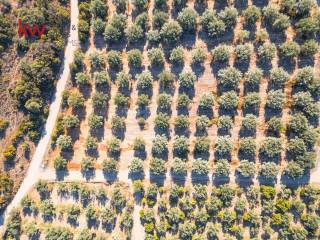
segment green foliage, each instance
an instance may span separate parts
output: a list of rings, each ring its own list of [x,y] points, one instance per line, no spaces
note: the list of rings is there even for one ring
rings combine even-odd
[[[60,135],[57,140],[57,144],[61,149],[63,151],[67,151],[71,149],[72,149],[72,138],[70,136],[66,135]]]
[[[166,136],[164,135],[156,135],[153,141],[151,142],[153,143],[152,148],[152,153],[155,155],[159,156],[166,153],[168,150],[168,140]]]
[[[179,158],[174,158],[172,165],[172,169],[171,170],[173,174],[180,175],[186,175],[187,173],[187,166],[186,162],[182,160]]]
[[[196,124],[197,130],[202,131],[203,131],[208,127],[209,123],[209,118],[207,116],[203,115],[202,115],[198,117],[196,121]]]
[[[230,154],[233,147],[233,144],[231,138],[228,136],[221,136],[220,138],[219,136],[215,145],[215,152],[221,155],[226,155]]]
[[[114,137],[110,139],[107,144],[108,152],[111,154],[119,154],[120,152],[120,140],[118,138]]]
[[[135,9],[139,11],[143,11],[147,9],[148,7],[149,1],[147,0],[135,0],[131,3],[135,6]]]
[[[226,115],[223,115],[219,117],[217,125],[219,130],[227,131],[227,132],[232,128],[233,122],[232,118],[231,117]]]
[[[185,8],[180,11],[177,18],[177,19],[182,28],[184,32],[193,32],[196,30],[197,26],[197,21],[196,19],[198,15],[196,11],[191,8]]]
[[[169,128],[169,123],[170,117],[165,113],[159,113],[156,117],[154,121],[155,126],[158,130],[163,131],[167,131]]]
[[[228,67],[224,69],[220,69],[218,72],[218,79],[217,77],[218,82],[222,87],[231,88],[236,88],[238,85],[242,77],[242,73],[240,71],[233,67]]]
[[[189,151],[189,142],[187,137],[183,136],[177,136],[174,140],[173,145],[173,149],[176,154],[180,156],[186,156]]]
[[[230,53],[228,46],[224,44],[221,44],[217,46],[212,50],[213,60],[216,62],[220,62],[222,63],[227,62],[229,61]]]
[[[172,99],[171,95],[170,95],[166,93],[162,93],[158,95],[157,99],[158,109],[163,112],[164,111],[168,111],[171,107],[172,103]]]
[[[78,109],[84,106],[84,100],[85,102],[83,95],[80,93],[76,91],[75,92],[71,92],[68,98],[67,102],[69,106],[75,109]]]
[[[118,170],[118,162],[116,160],[112,159],[105,159],[102,164],[102,166],[103,172],[107,173],[111,173],[112,174],[117,172]]]
[[[215,175],[218,177],[229,177],[230,173],[231,173],[230,168],[230,164],[229,166],[228,160],[222,159],[221,159],[217,161],[215,171]]]
[[[271,90],[270,92],[269,90],[266,106],[272,109],[279,110],[281,110],[283,107],[285,103],[285,94],[281,91],[283,90]]]
[[[240,164],[237,170],[240,174],[242,177],[247,178],[253,178],[256,172],[255,167],[255,163],[247,160],[242,160],[241,159]]]
[[[281,68],[275,68],[271,69],[270,74],[270,80],[272,83],[274,85],[278,87],[283,87],[286,82],[288,81],[290,76],[289,75],[284,69],[280,67]]]
[[[104,119],[103,116],[101,116],[97,115],[93,113],[89,116],[88,120],[88,124],[91,130],[92,129],[97,129],[102,128],[104,123]]]
[[[246,156],[254,157],[256,153],[257,148],[256,143],[254,139],[250,137],[246,138],[241,138],[239,150],[239,152],[244,154]]]
[[[165,165],[165,161],[159,158],[152,158],[150,162],[150,173],[157,176],[161,176],[165,175],[166,171]]]
[[[195,48],[191,50],[192,63],[195,64],[203,64],[205,59],[206,55],[205,51],[201,48]]]
[[[208,153],[210,146],[210,142],[209,138],[205,137],[198,137],[196,140],[194,147],[194,151],[197,153],[202,154],[204,153]]]
[[[142,61],[142,57],[143,59],[141,51],[138,49],[133,49],[127,52],[128,56],[128,63],[130,66],[138,68],[141,67]]]
[[[60,156],[59,156],[55,158],[54,161],[54,168],[57,170],[66,170],[67,166],[67,162],[68,163],[66,159]]]
[[[293,58],[298,56],[300,52],[300,47],[296,42],[292,41],[288,41],[280,45],[279,49],[280,51],[280,55],[285,58]]]
[[[182,34],[182,29],[178,22],[172,20],[165,23],[164,24],[161,29],[161,33],[160,31],[161,36],[166,43],[170,44],[174,44],[178,42]]]
[[[82,161],[81,159],[81,165],[80,163],[81,169],[81,171],[85,172],[92,171],[95,169],[95,159],[91,157],[83,157]]]
[[[97,150],[98,146],[98,142],[97,138],[90,136],[88,136],[85,141],[85,147],[87,151],[90,151]]]
[[[258,55],[259,59],[264,62],[269,63],[275,58],[276,52],[277,50],[275,44],[271,43],[265,43],[259,47],[258,50]]]
[[[197,79],[195,74],[192,72],[183,72],[181,73],[180,73],[178,81],[179,83],[180,88],[185,89],[192,89],[194,87],[194,83],[196,80]]]
[[[121,53],[118,51],[112,50],[108,52],[107,56],[107,60],[109,67],[109,68],[114,69],[120,69],[122,68],[122,64]]]
[[[237,60],[240,62],[247,63],[250,59],[253,49],[252,50],[252,45],[248,44],[240,44],[242,45],[237,45],[235,51]]]
[[[107,95],[102,92],[95,92],[92,97],[92,104],[95,110],[96,109],[101,109],[106,107],[107,105]]]
[[[70,230],[69,228],[57,226],[53,226],[47,229],[45,236],[45,240],[54,240],[58,239],[65,240],[72,240],[73,238],[73,234]]]
[[[144,36],[144,32],[141,26],[140,26],[136,24],[132,24],[126,29],[125,34],[127,39],[129,43],[136,43],[140,41],[143,37]]]
[[[75,115],[67,115],[63,117],[63,123],[64,127],[69,128],[74,128],[79,127],[80,123],[80,122],[79,118]]]
[[[173,49],[172,50],[170,54],[169,60],[174,64],[181,64],[181,66],[184,62],[184,50],[182,46],[179,46]]]
[[[234,110],[238,105],[239,98],[236,92],[232,90],[233,91],[229,91],[222,94],[219,99],[219,103],[221,108],[227,110]]]
[[[282,144],[280,139],[275,137],[266,137],[265,140],[263,140],[261,148],[261,150],[267,157],[272,158],[278,156],[282,150]]]
[[[252,6],[248,6],[242,13],[244,17],[245,23],[248,25],[254,25],[258,20],[260,18],[261,12],[259,8],[253,5]]]
[[[150,48],[152,49],[148,50],[148,57],[151,63],[151,65],[155,66],[159,66],[158,67],[163,65],[165,61],[164,56],[164,54],[161,48]]]

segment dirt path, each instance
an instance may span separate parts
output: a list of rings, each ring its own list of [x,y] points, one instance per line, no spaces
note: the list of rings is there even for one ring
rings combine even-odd
[[[56,86],[56,92],[51,103],[50,108],[49,115],[47,119],[45,127],[42,133],[42,136],[38,144],[35,152],[32,159],[28,170],[26,176],[23,181],[19,189],[11,203],[8,206],[2,217],[2,223],[7,217],[11,210],[15,208],[19,205],[21,200],[25,195],[38,180],[40,176],[40,171],[42,162],[44,157],[46,153],[51,140],[51,135],[54,129],[55,124],[60,110],[62,99],[62,93],[64,90],[68,79],[70,75],[70,71],[69,66],[73,61],[73,54],[77,47],[78,37],[78,33],[77,28],[72,27],[78,25],[78,0],[71,1],[71,14],[70,33],[67,46],[65,50],[64,64],[61,70],[61,74]]]

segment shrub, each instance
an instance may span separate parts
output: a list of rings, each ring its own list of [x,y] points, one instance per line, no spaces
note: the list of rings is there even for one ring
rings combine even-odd
[[[104,71],[100,72],[95,72],[94,75],[94,80],[96,85],[99,86],[103,85],[107,85],[109,81],[109,77],[106,72],[102,72]]]
[[[203,115],[202,115],[198,117],[196,121],[196,124],[197,130],[202,131],[203,131],[208,127],[209,123],[209,118],[207,116]]]
[[[247,178],[253,178],[256,172],[255,168],[255,164],[254,162],[250,162],[247,160],[244,160],[240,161],[240,164],[237,170],[240,174],[242,177]]]
[[[120,30],[110,24],[108,24],[105,28],[104,34],[104,38],[106,42],[110,44],[118,42],[122,38],[122,34]]]
[[[173,174],[178,175],[186,175],[187,173],[187,166],[185,162],[179,158],[174,158],[172,165],[172,169],[171,170]]]
[[[124,118],[117,115],[114,115],[111,120],[111,125],[112,131],[117,132],[124,131],[126,124],[125,126],[125,122]]]
[[[117,93],[114,98],[114,103],[118,106],[124,107],[128,107],[129,105],[129,97],[128,97],[121,93]]]
[[[105,17],[108,10],[108,7],[103,1],[99,0],[95,0],[91,1],[91,3],[90,10],[93,15],[97,18],[103,18]]]
[[[228,136],[222,136],[217,138],[217,141],[215,145],[215,152],[220,155],[229,155],[231,153],[233,146],[233,144],[231,138]]]
[[[318,42],[313,39],[309,40],[308,40],[303,43],[300,48],[300,54],[305,57],[313,57],[313,55],[315,55],[319,48]]]
[[[214,98],[212,94],[207,92],[208,93],[205,93],[201,94],[199,101],[199,108],[205,109],[209,109],[212,108],[212,107],[214,103]]]
[[[42,201],[40,205],[40,211],[44,219],[45,218],[52,218],[55,214],[55,210],[56,210],[53,204],[50,199],[46,199]]]
[[[100,116],[95,114],[91,114],[88,119],[88,124],[91,129],[98,129],[103,127],[104,121],[103,116]]]
[[[68,115],[63,117],[63,123],[64,127],[69,128],[74,128],[79,127],[80,122],[78,117],[74,115]]]
[[[274,180],[276,179],[279,171],[279,168],[277,164],[273,162],[267,162],[262,164],[260,173],[261,175],[262,176],[267,179]]]
[[[275,68],[270,71],[270,80],[272,83],[273,84],[278,87],[283,87],[286,82],[288,81],[290,76],[289,75],[283,68]]]
[[[160,33],[165,42],[171,44],[178,42],[182,34],[182,29],[178,22],[172,20],[167,22],[162,26],[161,31]]]
[[[179,80],[178,80],[180,88],[189,89],[193,88],[194,87],[194,83],[196,80],[196,75],[192,72],[181,72],[179,76]]]
[[[254,131],[256,130],[257,122],[257,118],[252,114],[247,114],[242,120],[242,126],[241,126],[244,131]]]
[[[226,115],[221,115],[223,116],[220,116],[218,120],[218,124],[217,125],[219,130],[228,131],[232,128],[233,122],[233,121],[231,117]]]
[[[160,84],[163,88],[168,88],[173,87],[174,82],[175,80],[175,76],[171,71],[165,70],[163,71],[158,75],[158,79]]]
[[[80,166],[81,164],[81,171],[87,172],[88,171],[93,171],[95,168],[95,160],[93,158],[89,157],[84,157],[82,160]]]
[[[138,174],[143,173],[144,169],[143,165],[143,161],[142,160],[138,158],[134,158],[129,166],[129,170],[131,174]]]
[[[173,149],[175,153],[180,156],[186,156],[189,151],[189,142],[187,137],[183,136],[176,136],[173,143]]]
[[[178,64],[182,65],[184,62],[184,50],[182,46],[179,46],[175,48],[171,51],[169,60],[174,64]]]
[[[156,44],[160,42],[161,38],[160,32],[157,30],[149,30],[147,33],[147,40],[151,43]]]
[[[185,94],[183,93],[178,95],[177,103],[177,107],[180,108],[188,108],[188,106],[189,106],[191,102],[190,98]]]
[[[311,85],[314,81],[314,69],[311,67],[305,67],[300,69],[299,69],[297,73],[295,81],[295,85],[304,88],[310,88]]]
[[[77,84],[80,85],[87,85],[89,84],[90,76],[87,74],[83,72],[78,72],[80,73],[77,73],[75,77],[76,81]]]
[[[142,94],[138,96],[137,103],[139,107],[147,107],[145,106],[149,105],[150,101],[149,96],[146,94]]]
[[[206,137],[198,137],[196,140],[194,147],[194,151],[197,153],[201,154],[206,153],[208,153],[210,146],[210,140]]]
[[[121,69],[122,67],[122,62],[121,55],[119,51],[112,50],[108,52],[107,57],[107,61],[109,65],[109,68]]]
[[[125,32],[126,37],[129,43],[136,43],[142,39],[144,35],[144,31],[141,26],[140,26],[136,24],[133,24],[127,28]]]
[[[139,11],[143,11],[147,9],[149,4],[149,1],[147,0],[133,0],[132,4],[134,5],[135,9]]]
[[[218,75],[218,83],[222,86],[228,88],[236,88],[238,85],[242,77],[242,73],[240,71],[233,67],[229,67],[224,69],[219,70]]]
[[[229,61],[230,53],[229,48],[228,46],[224,44],[220,44],[212,50],[213,60],[216,62],[224,63]]]
[[[180,130],[184,130],[188,129],[190,124],[188,116],[183,115],[179,115],[179,117],[178,115],[175,121],[175,127]]]
[[[208,167],[208,162],[206,160],[202,160],[198,159],[196,160],[194,160],[192,166],[192,174],[196,175],[197,176],[201,176],[208,175],[209,172]]]
[[[151,174],[158,176],[162,176],[165,175],[166,171],[165,165],[165,161],[161,159],[157,158],[152,158],[150,162],[150,170]]]
[[[75,109],[79,109],[79,108],[84,106],[84,100],[85,102],[83,95],[81,93],[77,92],[71,92],[69,96],[67,102],[69,106]]]
[[[79,39],[81,42],[85,42],[88,38],[89,36],[89,32],[90,28],[89,23],[84,20],[80,19],[78,23],[78,33]]]
[[[85,147],[87,151],[93,150],[97,150],[98,146],[98,142],[97,138],[90,136],[89,135],[86,139],[85,143]]]
[[[268,130],[274,133],[280,134],[279,133],[284,130],[284,125],[282,123],[282,119],[277,117],[272,117],[268,122]]]
[[[142,28],[144,31],[148,31],[147,30],[149,26],[149,17],[147,13],[145,12],[144,12],[140,14],[136,17],[135,22],[135,24]]]
[[[259,8],[253,5],[252,6],[248,6],[242,13],[244,17],[245,23],[248,25],[254,25],[258,20],[260,18],[261,12]]]
[[[92,67],[92,68],[96,69],[100,69],[104,67],[105,63],[105,59],[103,54],[100,54],[96,52],[94,52],[89,55],[89,61]]]
[[[299,114],[296,114],[292,115],[289,121],[288,128],[288,130],[292,132],[293,133],[297,134],[301,134],[302,133],[308,129],[308,122],[307,118],[303,115],[298,113]]]
[[[167,153],[168,149],[168,140],[166,136],[164,135],[156,135],[152,142],[152,153],[155,155],[159,156]]]
[[[281,91],[283,90],[270,90],[268,94],[266,106],[269,108],[277,110],[281,110],[283,107],[285,103],[285,94]]]
[[[138,49],[133,49],[127,52],[128,58],[128,63],[130,66],[138,68],[141,67],[142,61],[142,54],[140,50]]]
[[[156,11],[153,16],[153,28],[156,29],[161,29],[164,24],[168,22],[169,16],[166,12],[160,11]]]
[[[196,20],[198,15],[196,11],[194,9],[190,8],[185,8],[180,12],[179,13],[177,19],[180,25],[185,32],[195,32],[197,27],[197,20]]]
[[[105,159],[102,164],[102,166],[103,172],[107,173],[111,173],[112,174],[117,172],[118,170],[118,162],[116,160],[112,159]]]
[[[153,78],[150,71],[146,70],[147,71],[144,71],[140,74],[137,75],[137,88],[141,91],[146,91],[151,89],[152,87]]]
[[[117,12],[124,12],[126,8],[126,6],[128,2],[127,0],[112,0],[113,5],[115,5]]]
[[[232,7],[226,7],[221,11],[220,11],[218,15],[221,20],[225,23],[227,29],[231,29],[235,26],[237,22],[238,12],[236,8]]]
[[[55,158],[54,161],[54,168],[57,170],[65,170],[67,167],[67,160],[64,158],[60,156],[59,156]]]
[[[205,51],[201,48],[195,48],[191,50],[192,62],[194,64],[203,64],[203,63],[205,59],[206,55]]]
[[[267,137],[263,140],[261,150],[267,157],[272,158],[273,158],[279,155],[283,148],[282,149],[282,144],[280,139],[275,137]]]
[[[151,65],[156,66],[162,66],[165,62],[164,55],[163,51],[159,48],[150,48],[152,49],[148,50],[148,57],[151,63]]]
[[[237,107],[239,99],[236,92],[232,90],[225,93],[220,96],[219,101],[220,107],[226,110],[233,110]]]
[[[240,62],[248,62],[250,59],[252,52],[252,46],[249,44],[240,44],[242,45],[237,45],[235,51],[237,60]]]
[[[116,77],[116,82],[117,86],[121,89],[129,89],[130,87],[130,82],[132,78],[132,75],[124,71],[122,71],[118,73]]]
[[[118,138],[114,137],[112,137],[107,143],[107,147],[109,154],[119,154],[121,149],[120,148],[120,140]]]
[[[249,70],[246,75],[245,83],[252,87],[258,87],[261,81],[263,76],[263,72],[261,69],[257,68],[253,69],[255,70]]]
[[[0,133],[4,133],[7,128],[8,128],[9,124],[9,122],[8,121],[4,119],[0,119]]]
[[[252,138],[242,138],[240,142],[239,152],[245,154],[247,156],[255,157],[257,147],[256,144],[255,140]]]
[[[303,173],[304,175],[304,170],[298,163],[294,162],[289,162],[287,166],[286,165],[285,173],[289,178],[296,179],[302,177]]]
[[[133,144],[133,149],[136,151],[145,151],[145,147],[146,143],[144,139],[140,137],[136,137]]]
[[[293,41],[288,41],[290,42],[286,42],[280,45],[279,49],[280,51],[280,55],[285,58],[293,58],[298,56],[300,52],[300,47],[297,43]]]
[[[162,93],[158,95],[157,101],[158,107],[160,111],[168,111],[171,107],[172,103],[172,99],[171,95],[164,93]]]
[[[261,101],[260,97],[258,93],[248,93],[244,98],[244,106],[243,104],[244,109],[251,110],[256,111],[254,112],[258,111]]]
[[[61,238],[63,240],[69,240],[73,239],[73,233],[67,228],[65,227],[53,226],[49,228],[48,228],[45,235],[45,240],[53,240],[59,238]]]
[[[70,136],[66,135],[60,135],[58,139],[57,140],[57,145],[60,147],[62,151],[66,151],[72,149],[72,138]]]
[[[264,62],[271,62],[275,57],[277,49],[276,48],[275,44],[271,43],[265,43],[259,47],[258,50],[258,55],[259,59],[260,59]]]
[[[255,42],[260,43],[260,44],[265,42],[269,39],[269,35],[267,31],[265,30],[267,29],[262,28],[260,29],[258,29],[255,33]]]
[[[319,23],[316,19],[312,17],[307,17],[309,18],[304,18],[299,20],[295,25],[295,28],[298,34],[299,34],[303,37],[307,38],[310,37],[314,37],[319,31]]]
[[[165,113],[159,113],[156,117],[154,122],[155,124],[155,126],[158,130],[163,131],[167,131],[169,128],[169,123],[170,117]]]
[[[101,109],[106,107],[107,103],[107,96],[102,92],[95,92],[92,97],[92,104],[95,110],[96,109]]]
[[[230,164],[229,166],[228,160],[222,159],[221,159],[217,161],[215,171],[215,175],[218,177],[229,177],[230,173],[231,173],[230,168]]]
[[[294,158],[298,156],[302,156],[303,155],[307,152],[307,148],[303,140],[299,138],[295,137],[297,138],[290,139],[288,143],[287,150],[290,155]]]

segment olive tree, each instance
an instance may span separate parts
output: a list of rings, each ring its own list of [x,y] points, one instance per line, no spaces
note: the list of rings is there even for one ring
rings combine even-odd
[[[178,136],[174,139],[173,146],[173,150],[177,155],[182,156],[186,156],[188,154],[189,150],[189,142],[187,137],[183,136]]]
[[[208,161],[199,159],[195,159],[197,160],[193,160],[192,167],[192,174],[193,174],[197,176],[201,176],[208,175],[209,171],[208,166]]]
[[[285,103],[285,94],[281,91],[283,90],[270,90],[267,97],[267,101],[266,106],[269,108],[277,110],[281,110],[283,107]]]
[[[240,44],[242,45],[237,45],[235,51],[237,60],[242,63],[247,63],[250,59],[253,49],[252,50],[252,45],[248,44]]]
[[[261,12],[259,8],[253,5],[252,6],[248,6],[242,13],[246,24],[250,26],[254,25],[257,22],[261,15]]]
[[[277,50],[275,44],[271,43],[265,43],[259,47],[258,50],[258,56],[260,60],[264,62],[269,63],[275,58],[276,52]]]
[[[128,63],[130,66],[138,68],[141,67],[142,61],[142,57],[143,59],[141,51],[138,49],[133,49],[127,52],[128,58]]]
[[[215,47],[212,51],[213,59],[216,62],[221,63],[225,63],[229,61],[230,55],[229,47],[227,45],[223,44],[219,44],[219,45]]]
[[[240,143],[239,152],[245,155],[246,156],[254,157],[256,153],[257,148],[256,143],[254,139],[250,137],[246,138],[242,138],[240,141]]]
[[[215,169],[215,175],[218,177],[229,177],[230,173],[231,173],[230,166],[228,162],[229,161],[225,159],[221,159],[217,161]]]
[[[187,166],[186,162],[182,160],[179,158],[174,158],[172,165],[172,166],[171,170],[173,174],[178,175],[186,175],[187,173]]]
[[[282,149],[282,144],[280,138],[272,137],[267,137],[263,140],[261,148],[261,152],[267,156],[267,157],[272,158],[273,158],[279,155],[283,148]]]
[[[171,20],[167,22],[162,26],[161,31],[160,33],[164,41],[169,44],[173,44],[178,42],[182,34],[182,28],[179,24],[179,23],[173,20]]]
[[[208,109],[212,108],[212,107],[214,103],[214,98],[212,94],[213,93],[207,92],[205,93],[204,93],[200,95],[199,104],[199,108],[204,109]]]
[[[156,66],[158,67],[163,65],[165,61],[164,57],[164,53],[163,53],[162,49],[158,48],[150,48],[152,49],[148,50],[148,57],[151,63],[151,65]]]
[[[257,68],[250,70],[246,73],[246,77],[245,82],[248,86],[252,87],[256,88],[255,87],[259,86],[260,83],[263,77],[263,71],[261,69]]]
[[[237,108],[238,104],[239,98],[236,92],[232,90],[224,93],[220,96],[219,101],[218,99],[221,108],[227,110],[233,110]]]
[[[125,29],[125,34],[127,39],[129,43],[136,43],[140,41],[143,37],[144,35],[144,31],[141,26],[140,26],[136,24],[131,24],[133,25],[128,26],[126,30]]]
[[[291,59],[298,56],[300,52],[300,47],[297,42],[291,41],[287,41],[289,42],[282,43],[279,48],[280,52],[280,56],[284,57],[285,58]]]
[[[285,83],[289,80],[290,76],[289,75],[284,69],[280,67],[281,68],[275,68],[271,69],[270,74],[270,80],[274,86],[279,87],[283,87]]]
[[[197,27],[197,20],[196,20],[198,15],[196,11],[193,9],[188,7],[183,9],[181,10],[183,11],[179,12],[177,19],[184,32],[195,32]]]
[[[242,177],[247,178],[253,178],[256,172],[255,165],[255,163],[247,160],[243,160],[239,162],[241,163],[240,164],[237,170]]]
[[[227,67],[227,68],[219,70],[218,73],[218,77],[217,79],[219,84],[224,87],[229,88],[236,88],[242,78],[242,74],[240,71],[233,67]]]
[[[262,164],[261,167],[260,173],[262,177],[266,178],[264,179],[274,180],[276,179],[279,171],[279,167],[276,163],[272,162],[266,162]]]
[[[171,62],[171,63],[176,64],[182,65],[184,62],[184,50],[182,46],[179,46],[171,50],[170,56],[169,59]]]
[[[215,145],[215,152],[220,155],[229,155],[231,153],[233,146],[233,144],[231,138],[228,136],[221,136],[220,138],[219,136]]]
[[[156,135],[152,142],[152,153],[157,156],[159,156],[167,153],[168,149],[168,140],[166,136],[164,135]]]

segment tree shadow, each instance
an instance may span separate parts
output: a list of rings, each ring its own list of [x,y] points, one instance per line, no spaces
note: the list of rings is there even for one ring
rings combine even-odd
[[[133,180],[140,180],[144,179],[145,175],[144,172],[129,172],[128,176],[131,180],[135,181]]]
[[[207,185],[209,181],[209,176],[207,175],[201,175],[195,174],[193,171],[191,174],[191,178],[192,184],[202,184]]]
[[[277,179],[269,179],[263,176],[259,175],[258,178],[257,178],[260,184],[260,185],[273,186],[277,183]]]
[[[285,174],[282,175],[280,180],[283,185],[290,188],[297,188],[301,186],[309,184],[310,180],[310,171],[306,171],[306,173],[302,176],[300,178],[292,179],[290,178]]]
[[[103,171],[103,175],[106,180],[109,184],[111,184],[117,181],[118,175],[118,173],[116,172],[109,172]]]
[[[230,177],[228,176],[213,176],[213,184],[216,186],[225,185],[223,184],[228,184],[230,181]]]
[[[295,61],[293,59],[281,57],[280,56],[278,64],[280,68],[281,67],[289,73],[293,73],[293,72],[295,68]]]
[[[155,183],[162,186],[164,183],[164,179],[165,181],[166,177],[165,175],[156,175],[150,172],[150,181],[151,183]]]
[[[94,178],[95,176],[95,170],[81,170],[82,175],[87,181]]]

